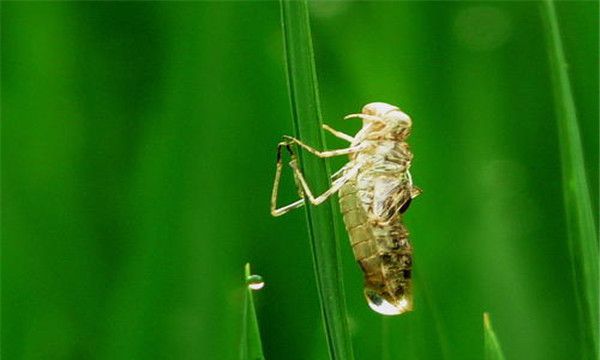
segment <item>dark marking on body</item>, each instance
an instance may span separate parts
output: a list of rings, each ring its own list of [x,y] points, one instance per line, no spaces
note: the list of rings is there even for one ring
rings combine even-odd
[[[400,213],[402,214],[406,212],[408,209],[412,200],[412,198],[409,198],[402,206],[400,209]]]
[[[407,280],[411,279],[411,270],[402,270],[402,275],[403,279]]]

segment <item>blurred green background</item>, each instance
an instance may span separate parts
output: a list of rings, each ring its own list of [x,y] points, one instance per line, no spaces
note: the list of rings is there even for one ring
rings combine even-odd
[[[243,301],[242,283],[243,265],[247,260],[266,281],[266,288],[255,294],[265,353],[268,359],[325,359],[326,350],[303,210],[275,219],[268,212],[277,141],[291,129],[278,2],[2,2],[2,356],[7,359],[237,359]],[[368,309],[362,294],[362,277],[345,240],[341,244],[350,327],[357,359],[480,359],[482,355],[482,312],[489,311],[507,359],[578,359],[579,338],[566,238],[555,114],[539,3],[531,2],[321,2],[310,5],[324,122],[350,133],[358,131],[359,121],[341,121],[343,115],[359,111],[366,102],[385,101],[398,105],[413,117],[413,178],[425,192],[411,207],[406,219],[416,250],[417,301],[415,313],[384,319]],[[598,212],[598,2],[564,2],[557,5],[578,113],[596,221]],[[290,200],[295,196],[291,181],[286,180],[283,198]],[[329,147],[342,147],[342,141],[330,140]],[[336,168],[344,159],[331,161]]]

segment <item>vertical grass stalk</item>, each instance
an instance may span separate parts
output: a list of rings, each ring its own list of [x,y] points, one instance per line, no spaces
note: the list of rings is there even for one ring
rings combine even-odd
[[[495,333],[492,327],[489,315],[487,312],[483,314],[484,340],[484,360],[505,360],[505,358]]]
[[[321,126],[322,125],[316,73],[315,68],[307,1],[281,0],[281,13],[290,100],[295,134],[301,140],[318,148],[324,148]],[[308,229],[312,250],[314,267],[330,358],[335,359],[353,359],[353,355],[347,322],[345,300],[338,243],[334,224],[332,203],[328,202],[318,207],[305,206]],[[329,187],[330,171],[325,161],[312,156],[303,157],[300,153],[301,169],[311,181],[311,185],[319,192]]]
[[[381,360],[391,360],[390,347],[390,336],[389,321],[391,320],[386,317],[381,316]]]
[[[585,166],[574,101],[567,71],[567,64],[560,35],[558,21],[553,0],[544,0],[542,4],[542,12],[545,22],[551,70],[556,106],[559,141],[562,170],[563,191],[567,224],[568,240],[573,271],[580,323],[582,328],[584,345],[582,351],[583,358],[598,359],[598,302],[598,273],[599,269],[598,246],[598,241],[585,170]]]
[[[264,360],[262,346],[256,313],[253,300],[252,287],[260,288],[264,283],[255,275],[251,275],[250,264],[245,264],[245,295],[242,330],[242,339],[240,347],[240,360]]]

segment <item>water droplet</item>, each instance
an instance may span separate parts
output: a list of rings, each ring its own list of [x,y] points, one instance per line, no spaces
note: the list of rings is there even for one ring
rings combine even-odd
[[[253,290],[259,290],[263,288],[265,284],[264,280],[263,279],[260,275],[251,275],[246,278],[246,282],[249,288]]]
[[[412,300],[406,297],[402,297],[398,302],[392,303],[388,301],[377,292],[369,288],[365,288],[364,292],[368,303],[371,309],[380,314],[385,315],[398,315],[412,310]]]

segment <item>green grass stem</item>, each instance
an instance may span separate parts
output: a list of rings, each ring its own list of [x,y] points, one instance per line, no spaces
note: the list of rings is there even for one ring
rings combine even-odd
[[[574,281],[576,289],[575,293],[577,302],[584,343],[582,354],[584,358],[598,359],[598,273],[599,269],[598,246],[598,241],[586,175],[580,132],[578,126],[575,105],[567,71],[568,67],[563,48],[555,6],[553,0],[544,0],[542,12],[545,21],[552,78],[555,98],[562,170],[562,178],[569,247],[573,270]]]
[[[242,330],[242,339],[240,349],[240,360],[257,360],[264,359],[260,334],[253,298],[253,291],[250,286],[250,284],[256,276],[251,274],[250,264],[248,262],[245,266],[245,295]]]
[[[281,11],[289,91],[295,134],[300,140],[318,148],[324,148],[324,144],[321,127],[322,122],[309,19],[307,1],[290,1],[282,0]],[[313,261],[324,324],[331,359],[353,359],[353,352],[347,323],[345,299],[338,242],[334,224],[333,209],[331,201],[317,207],[305,206],[308,229],[313,257]],[[329,187],[330,171],[325,161],[316,157],[299,154],[301,168],[317,192],[323,191]]]
[[[483,314],[484,340],[484,360],[504,360],[505,358],[496,335],[492,327],[490,318],[487,312]]]

